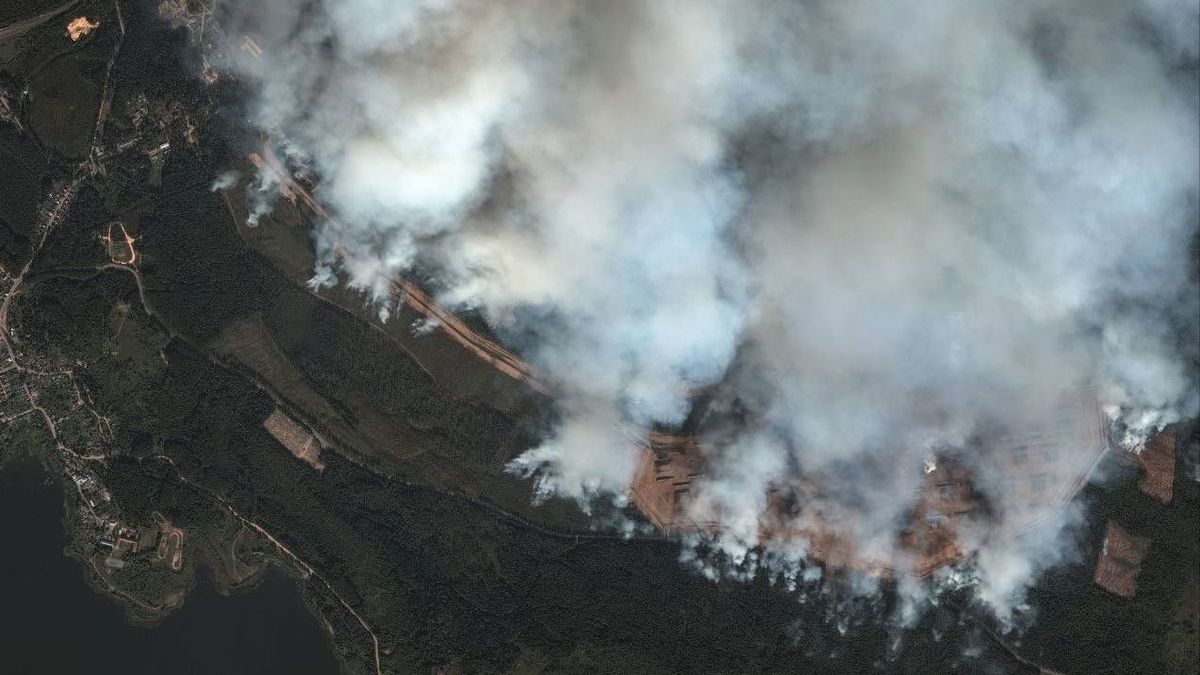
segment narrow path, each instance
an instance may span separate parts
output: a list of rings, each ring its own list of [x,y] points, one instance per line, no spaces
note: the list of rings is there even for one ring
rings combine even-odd
[[[520,528],[544,536],[577,544],[592,542],[600,542],[618,544],[633,544],[678,545],[678,539],[658,536],[631,536],[615,533],[577,532],[558,530],[540,525],[486,500],[421,484],[410,483],[385,476],[386,480],[397,483],[409,488],[427,491],[460,500]],[[316,578],[358,622],[371,637],[377,675],[382,675],[379,638],[362,615],[336,591],[332,584],[325,577],[261,525],[243,515],[223,497],[184,476],[172,458],[165,455],[155,455],[144,459],[156,459],[170,465],[179,481],[218,503],[246,527],[254,530],[268,540],[281,552],[299,566],[305,579]]]
[[[497,343],[479,334],[454,314],[434,301],[429,295],[415,283],[403,278],[395,278],[392,283],[393,292],[413,309],[436,322],[444,333],[481,359],[512,378],[525,383],[533,390],[549,396],[552,390],[537,374],[530,364]],[[257,169],[270,177],[285,198],[302,202],[316,216],[340,229],[344,228],[304,188],[293,180],[282,163],[268,148],[264,148],[262,154],[252,153],[247,158]],[[339,245],[335,245],[335,251],[339,257],[346,258],[346,250]]]
[[[162,607],[149,604],[140,600],[117,586],[105,576],[96,563],[96,556],[91,557],[91,566],[98,577],[103,581],[110,591],[128,600],[141,608],[154,612],[160,612]]]
[[[113,0],[114,7],[118,21],[119,37],[106,67],[105,79],[103,84],[101,100],[98,106],[97,117],[93,130],[91,146],[92,150],[91,155],[94,156],[98,155],[104,127],[111,105],[113,91],[112,82],[112,74],[114,66],[126,36],[125,24],[119,0]]]
[[[164,455],[157,455],[150,458],[164,461],[172,467],[176,476],[180,481],[217,502],[245,526],[254,530],[271,542],[279,551],[283,553],[301,568],[305,579],[314,578],[321,582],[328,590],[359,623],[372,639],[376,675],[382,675],[379,642],[377,635],[361,615],[338,593],[327,579],[264,528],[241,514],[236,508],[223,498],[205,487],[193,482],[181,473],[172,458]]]
[[[945,605],[977,626],[987,634],[990,640],[1021,666],[1032,672],[1041,675],[1063,675],[1063,673],[1053,670],[1026,657],[1013,645],[995,630],[991,626],[988,622],[955,600],[946,600]]]
[[[39,15],[20,21],[11,24],[0,29],[0,41],[19,36],[37,27],[74,6],[79,4],[82,0],[71,0],[55,8],[47,11]]]

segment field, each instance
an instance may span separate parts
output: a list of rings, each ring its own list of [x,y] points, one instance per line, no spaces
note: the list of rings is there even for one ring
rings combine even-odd
[[[760,568],[741,581],[712,581],[679,560],[685,552],[675,540],[598,533],[576,504],[555,499],[534,503],[532,483],[506,474],[504,464],[539,442],[556,414],[551,401],[488,365],[441,332],[413,333],[417,313],[405,307],[383,322],[376,307],[351,288],[306,288],[313,259],[311,223],[286,203],[256,228],[246,228],[243,192],[213,192],[215,178],[244,160],[262,141],[240,125],[238,84],[201,85],[183,35],[158,24],[152,3],[128,3],[128,31],[113,69],[112,120],[101,135],[107,149],[136,136],[135,112],[158,115],[170,146],[158,173],[141,145],[107,158],[103,171],[85,175],[75,160],[90,142],[103,61],[114,47],[112,4],[90,3],[103,25],[76,47],[48,40],[61,26],[47,24],[0,51],[4,78],[37,94],[21,112],[27,133],[0,121],[0,263],[7,270],[28,255],[38,206],[55,182],[77,176],[80,186],[69,212],[36,259],[11,313],[15,334],[27,357],[71,366],[112,429],[93,462],[126,518],[143,524],[162,518],[180,531],[167,537],[162,556],[93,580],[100,589],[109,581],[157,606],[183,599],[199,567],[209,567],[223,590],[251,587],[268,565],[279,565],[305,581],[306,600],[328,627],[348,673],[373,673],[375,639],[384,672],[1022,672],[1023,666],[991,638],[957,594],[903,630],[878,618],[896,616],[898,599],[888,583],[870,597],[849,596],[828,573],[797,591]],[[1200,499],[1196,484],[1178,480],[1174,502],[1164,507],[1136,491],[1137,476],[1115,471],[1112,482],[1083,492],[1090,516],[1077,544],[1082,557],[1043,576],[1032,593],[1039,617],[1013,648],[1024,657],[1070,673],[1145,668],[1178,673],[1196,661]],[[1134,600],[1113,597],[1090,583],[1097,543],[1109,518],[1154,539]],[[27,419],[0,430],[0,463],[10,447],[50,448],[45,432]],[[101,238],[115,221],[127,227],[138,254],[114,260]],[[296,439],[311,432],[323,448],[316,459]],[[95,542],[76,541],[73,554],[90,561]],[[200,141],[193,144],[177,111],[186,111]],[[61,101],[76,86],[78,99]]]

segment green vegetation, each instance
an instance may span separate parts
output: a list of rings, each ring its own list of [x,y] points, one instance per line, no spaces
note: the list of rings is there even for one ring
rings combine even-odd
[[[30,238],[41,192],[41,183],[47,169],[45,161],[35,144],[12,127],[0,123],[0,163],[4,168],[4,180],[0,180],[0,263],[10,269],[17,260],[24,261],[30,252]],[[0,69],[0,87],[5,87],[5,73]]]
[[[1088,509],[1088,523],[1078,542],[1084,557],[1075,563],[1053,569],[1038,582],[1031,599],[1037,610],[1037,621],[1022,638],[1023,652],[1050,666],[1068,672],[1153,672],[1179,674],[1194,672],[1197,657],[1200,587],[1200,485],[1177,475],[1174,500],[1165,506],[1137,490],[1137,472],[1113,465],[1108,467],[1118,474],[1103,487],[1089,487],[1081,497]],[[1148,537],[1153,542],[1139,575],[1136,598],[1127,600],[1107,592],[1092,582],[1092,572],[1101,549],[1106,523],[1111,519],[1121,524],[1131,535]],[[1200,442],[1194,429],[1191,442]]]
[[[529,483],[504,474],[503,464],[537,440],[548,404],[494,373],[440,334],[406,335],[409,316],[383,324],[345,288],[314,295],[299,284],[309,256],[298,219],[269,225],[298,228],[282,235],[240,233],[223,198],[209,189],[216,173],[238,163],[251,142],[214,115],[199,119],[200,148],[174,140],[158,187],[148,184],[148,157],[135,151],[115,157],[83,184],[68,214],[37,259],[11,316],[28,357],[68,367],[112,430],[112,438],[97,441],[96,420],[68,415],[76,392],[66,376],[41,382],[44,406],[67,418],[59,432],[71,445],[104,447],[95,468],[129,523],[151,524],[160,516],[187,532],[182,571],[145,554],[93,584],[104,591],[108,582],[157,609],[145,611],[124,597],[135,619],[152,622],[180,601],[202,565],[223,590],[251,587],[270,563],[306,576],[305,600],[333,630],[335,649],[350,673],[374,672],[371,637],[347,606],[379,637],[388,672],[865,672],[875,669],[920,673],[983,668],[983,660],[962,661],[964,644],[995,657],[996,647],[946,606],[935,608],[912,630],[892,632],[874,621],[841,635],[826,599],[802,599],[761,573],[746,583],[712,582],[680,565],[678,544],[660,540],[623,541],[574,536],[585,522],[575,505],[555,500],[534,508]],[[1086,494],[1092,516],[1081,548],[1092,556],[1047,574],[1034,592],[1040,619],[1022,640],[1022,653],[1072,673],[1138,669],[1180,673],[1196,662],[1200,498],[1195,484],[1180,483],[1175,502],[1164,508],[1139,494],[1128,476]],[[0,263],[9,271],[28,256],[37,207],[52,179],[71,175],[80,140],[91,131],[76,111],[94,107],[96,72],[91,50],[111,49],[110,33],[67,55],[32,52],[4,63],[0,80],[32,85],[42,102],[26,110],[38,135],[24,137],[0,122],[0,160],[9,168],[0,179]],[[200,111],[237,105],[229,89],[200,90],[176,34],[160,28],[150,3],[132,4],[130,31],[114,69],[113,138],[130,133],[139,95]],[[1155,539],[1136,601],[1117,599],[1090,583],[1099,536],[1110,516]],[[261,424],[278,405],[333,441],[320,474],[292,456]],[[39,420],[30,416],[0,428],[0,465],[19,447],[50,456],[51,440]],[[138,272],[112,268],[98,237],[115,218],[127,223],[137,238]],[[858,607],[873,618],[890,614],[896,599],[885,590],[878,606]],[[55,99],[75,79],[83,89],[75,109]],[[87,562],[96,556],[94,540],[76,539],[73,554]],[[252,526],[260,526],[291,552],[280,550]]]
[[[21,454],[35,455],[52,446],[51,440],[43,425],[36,420],[27,416],[11,424],[0,426],[0,470],[8,462]]]

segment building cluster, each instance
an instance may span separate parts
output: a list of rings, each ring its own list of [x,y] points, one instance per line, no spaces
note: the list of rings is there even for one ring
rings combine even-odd
[[[812,477],[798,476],[791,485],[770,488],[759,526],[760,543],[803,539],[810,555],[828,567],[851,569],[887,576],[898,573],[925,576],[970,554],[959,536],[963,526],[1002,509],[1000,526],[1017,536],[1055,517],[1079,492],[1109,448],[1105,421],[1090,390],[1066,391],[1052,412],[1051,421],[992,439],[987,481],[992,487],[992,497],[977,487],[980,468],[964,464],[953,456],[931,455],[926,459],[919,491],[913,496],[910,523],[899,533],[895,559],[865,556],[840,523],[813,517],[797,518],[804,510],[806,497],[821,496],[821,485]],[[665,533],[720,532],[719,518],[704,518],[694,506],[706,464],[705,452],[694,437],[654,433],[641,446],[641,461],[629,491],[632,502],[654,526]],[[1103,589],[1128,599],[1136,595],[1138,574],[1152,543],[1149,538],[1134,536],[1116,522],[1110,522],[1097,559],[1094,580]],[[1177,429],[1171,426],[1154,436],[1139,453],[1119,453],[1119,458],[1142,469],[1139,490],[1165,505],[1172,500],[1176,460]]]
[[[199,48],[202,63],[201,78],[205,83],[211,85],[217,82],[219,78],[218,71],[210,64],[210,57],[215,45],[224,44],[226,39],[220,23],[213,18],[218,0],[162,0],[158,4],[158,15],[174,28],[185,28],[193,45]]]
[[[1143,560],[1151,548],[1152,540],[1146,537],[1134,536],[1116,522],[1110,521],[1100,550],[1094,575],[1095,582],[1107,591],[1126,598],[1135,597],[1137,589],[1137,580]],[[1151,438],[1139,453],[1124,453],[1120,456],[1126,463],[1139,467],[1142,472],[1138,485],[1141,492],[1165,505],[1173,499],[1178,427],[1168,427]]]
[[[78,519],[80,536],[85,540],[93,540],[96,554],[104,556],[104,565],[111,570],[123,569],[129,561],[137,559],[167,560],[173,571],[181,569],[183,530],[164,521],[146,525],[134,525],[125,520],[107,489],[85,461],[66,454],[64,460],[65,473],[76,489],[79,497]]]
[[[177,100],[153,99],[139,92],[126,100],[124,114],[110,118],[104,143],[97,143],[88,162],[91,173],[97,175],[107,175],[107,165],[112,159],[131,151],[146,157],[150,160],[150,185],[159,185],[162,170],[173,142],[181,141],[194,148],[199,142],[196,121],[196,111],[190,111]]]
[[[86,461],[66,453],[62,453],[64,472],[75,488],[79,499],[77,515],[79,535],[82,539],[94,541],[98,550],[111,549],[116,555],[109,567],[118,568],[124,566],[123,558],[128,544],[119,544],[119,540],[128,540],[134,529],[123,524],[119,510],[107,488]],[[119,545],[122,549],[115,549]]]
[[[54,436],[64,475],[77,494],[76,528],[81,541],[92,542],[96,554],[103,554],[105,567],[120,570],[132,558],[153,556],[159,560],[168,560],[172,570],[181,570],[183,531],[165,522],[149,525],[133,525],[124,520],[119,508],[94,468],[104,461],[104,455],[83,455],[62,443],[64,428],[84,428],[86,438],[76,447],[101,448],[111,441],[111,431],[105,418],[94,415],[83,392],[75,385],[70,370],[38,375],[32,388],[27,376],[11,362],[0,367],[0,423],[10,424],[27,415],[44,416],[57,432]],[[52,410],[62,410],[65,403],[66,413],[56,416]],[[85,419],[84,425],[73,424]],[[55,395],[43,395],[52,390]]]
[[[118,521],[109,521],[97,541],[97,546],[109,551],[103,563],[111,569],[122,569],[128,560],[135,556],[148,557],[157,550],[161,530],[157,524],[138,528],[131,527]]]
[[[883,575],[906,574],[924,576],[969,554],[959,534],[965,524],[1000,514],[993,526],[1005,528],[1014,536],[1056,516],[1083,486],[1108,447],[1106,424],[1091,389],[1065,390],[1044,422],[1031,423],[1029,427],[989,439],[988,466],[967,465],[952,454],[931,454],[925,461],[919,489],[913,496],[910,521],[901,531],[893,548],[898,553],[885,557],[863,553],[849,532],[851,524],[805,512],[806,502],[823,494],[819,477],[802,475],[769,490],[759,525],[759,542],[803,539],[811,556],[831,568],[849,568]],[[706,463],[705,452],[695,438],[656,433],[642,443],[640,463],[629,491],[633,503],[657,529],[668,533],[720,531],[719,513],[707,518],[694,509]]]
[[[630,487],[631,498],[643,515],[658,529],[666,533],[706,530],[716,527],[716,523],[701,523],[693,521],[687,506],[692,502],[693,482],[702,475],[705,457],[694,438],[652,433],[640,450],[640,463]]]

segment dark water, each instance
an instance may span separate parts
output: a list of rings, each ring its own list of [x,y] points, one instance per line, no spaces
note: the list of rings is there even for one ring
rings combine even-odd
[[[0,471],[0,521],[3,525],[3,550],[0,554],[0,672],[5,675],[144,674],[208,675],[335,674],[338,668],[322,629],[305,607],[295,583],[281,573],[270,574],[256,590],[224,598],[203,582],[190,593],[184,606],[155,628],[130,626],[119,607],[86,586],[82,566],[63,555],[62,492],[57,483],[48,483],[46,473],[33,460],[19,459]]]

